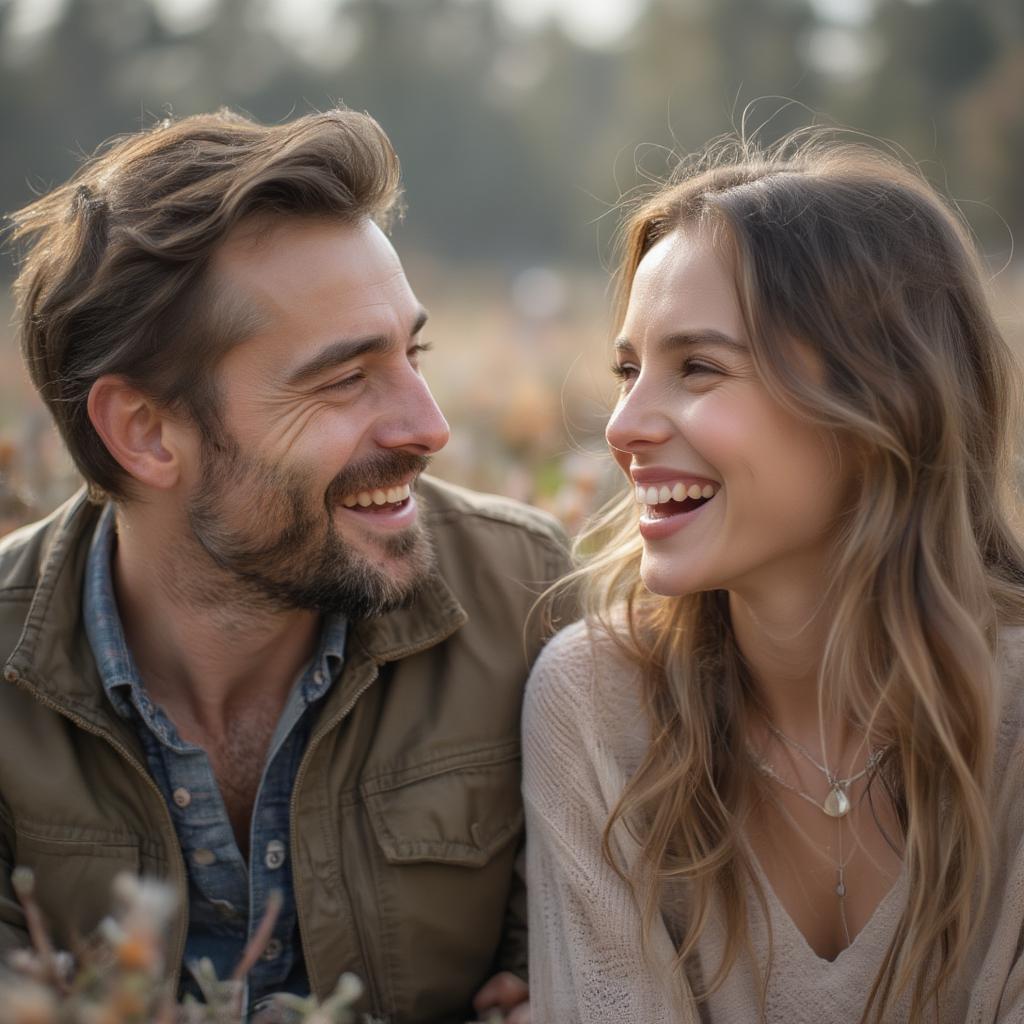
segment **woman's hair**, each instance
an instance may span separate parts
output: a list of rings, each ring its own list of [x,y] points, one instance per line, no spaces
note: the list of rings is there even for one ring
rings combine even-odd
[[[1024,621],[1024,553],[1010,524],[1019,397],[1015,362],[989,311],[980,262],[960,220],[915,171],[870,146],[806,134],[765,151],[738,141],[718,143],[632,207],[621,235],[620,322],[637,265],[657,240],[678,229],[706,233],[730,265],[756,372],[772,396],[804,421],[825,428],[851,462],[854,492],[843,516],[830,570],[829,606],[835,608],[820,673],[819,710],[847,715],[886,755],[870,780],[867,799],[881,785],[894,805],[902,834],[890,837],[906,864],[908,901],[861,1018],[879,1020],[907,993],[917,1021],[960,968],[989,879],[990,827],[987,806],[996,722],[996,639],[1002,623]],[[724,908],[728,948],[702,992],[715,990],[750,939],[744,894],[748,883],[767,906],[740,835],[760,790],[743,730],[752,684],[731,630],[726,592],[711,591],[670,598],[650,594],[641,581],[636,509],[631,491],[605,509],[578,541],[591,556],[579,574],[585,615],[600,623],[642,670],[652,740],[645,758],[623,793],[605,832],[605,855],[618,869],[608,837],[616,824],[630,828],[642,847],[634,881],[649,930],[668,891],[685,891],[686,918],[679,923],[678,968],[693,953],[716,898]],[[825,373],[813,380],[793,352],[796,345],[811,347]]]
[[[13,215],[12,239],[26,248],[15,285],[21,346],[32,380],[47,405],[93,497],[129,498],[128,476],[110,454],[88,417],[87,400],[94,381],[104,374],[119,374],[168,408],[180,407],[210,434],[221,425],[215,366],[232,346],[252,333],[255,315],[219,287],[208,272],[215,249],[242,219],[259,216],[327,217],[350,223],[369,218],[386,222],[400,198],[398,160],[385,133],[370,116],[341,108],[267,126],[227,110],[160,123],[152,129],[113,140],[85,163],[70,180]]]

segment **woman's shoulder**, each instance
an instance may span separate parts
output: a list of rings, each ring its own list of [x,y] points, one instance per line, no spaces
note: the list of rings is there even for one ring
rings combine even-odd
[[[532,670],[528,684],[528,690],[541,691],[553,690],[570,694],[575,697],[592,696],[607,685],[616,690],[622,682],[634,680],[640,674],[639,666],[630,658],[618,632],[617,623],[584,618],[562,629],[545,645]]]
[[[605,741],[632,743],[643,729],[641,668],[630,658],[614,631],[617,625],[584,618],[563,629],[548,642],[535,663],[527,684],[523,731],[567,722],[582,735]]]
[[[1024,748],[1024,625],[1004,625],[999,630],[995,653],[998,672],[998,728],[996,742],[997,772],[1005,770],[1008,759],[1017,757]]]
[[[1000,689],[1001,717],[1004,721],[1024,724],[1024,625],[1005,625],[999,630],[995,653],[998,670]]]

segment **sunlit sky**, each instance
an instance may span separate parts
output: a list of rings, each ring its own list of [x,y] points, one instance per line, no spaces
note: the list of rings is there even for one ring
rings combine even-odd
[[[648,0],[495,0],[509,21],[527,28],[538,26],[550,19],[557,19],[571,38],[580,44],[599,47],[613,43],[633,26]],[[253,0],[253,6],[285,34],[314,35],[328,26],[335,12],[345,6],[346,0]],[[60,15],[69,0],[0,0],[0,7],[11,7],[10,32],[28,38],[43,33]],[[149,0],[167,26],[175,31],[186,32],[201,29],[216,7],[217,0]],[[866,21],[878,0],[809,0],[821,18],[839,25],[855,25]],[[481,0],[462,0],[471,4]],[[404,0],[412,5],[418,0]]]

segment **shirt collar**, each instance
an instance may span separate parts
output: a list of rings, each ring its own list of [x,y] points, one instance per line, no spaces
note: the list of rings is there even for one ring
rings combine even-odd
[[[116,537],[115,505],[109,503],[102,511],[92,537],[84,576],[83,603],[85,627],[106,694],[119,716],[129,718],[132,703],[141,711],[151,705],[125,637],[113,589],[112,559]],[[324,618],[315,655],[298,679],[299,697],[307,705],[319,700],[328,690],[344,659],[348,620],[342,615],[329,615]]]

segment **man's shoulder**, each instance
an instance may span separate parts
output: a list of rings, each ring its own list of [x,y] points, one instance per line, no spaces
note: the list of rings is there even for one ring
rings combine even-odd
[[[563,558],[568,548],[568,539],[564,529],[553,515],[510,498],[476,491],[432,477],[423,476],[418,487],[426,503],[426,521],[437,536],[452,529],[471,542],[474,537],[482,544],[515,534],[521,535],[528,542]],[[495,548],[495,555],[500,554],[500,548]]]
[[[24,526],[0,538],[0,600],[8,599],[25,590],[35,590],[42,568],[69,510],[70,501],[42,519]]]
[[[59,568],[67,565],[67,557],[76,540],[88,536],[89,506],[82,490],[43,519],[26,525],[0,539],[0,661],[12,651],[20,636],[25,621],[49,565]],[[50,574],[55,577],[61,575],[58,570]]]

